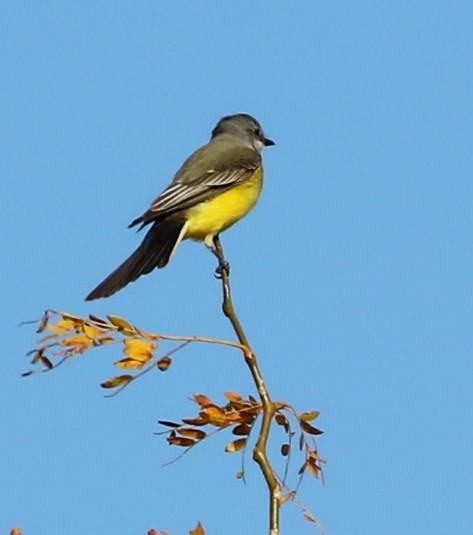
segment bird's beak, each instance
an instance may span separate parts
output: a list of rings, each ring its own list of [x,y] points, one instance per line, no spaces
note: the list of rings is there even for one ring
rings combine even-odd
[[[266,147],[275,145],[275,142],[270,139],[266,138],[264,138],[263,141],[264,146],[266,146]]]

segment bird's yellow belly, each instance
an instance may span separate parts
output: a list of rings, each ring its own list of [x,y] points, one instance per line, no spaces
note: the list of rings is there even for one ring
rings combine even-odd
[[[207,245],[211,246],[213,237],[227,229],[243,217],[255,206],[263,185],[263,173],[261,168],[251,178],[242,184],[231,189],[207,201],[205,201],[187,210],[187,226],[185,237],[195,240],[204,240]]]

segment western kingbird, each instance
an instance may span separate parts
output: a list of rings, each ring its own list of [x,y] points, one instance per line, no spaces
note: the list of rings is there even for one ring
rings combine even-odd
[[[259,123],[249,114],[236,114],[222,117],[213,130],[210,141],[191,155],[176,174],[170,185],[160,194],[143,215],[132,222],[129,227],[140,224],[139,231],[148,224],[152,225],[137,250],[91,292],[85,300],[91,300],[110,296],[140,276],[167,265],[182,240],[191,239],[204,242],[209,248],[213,248],[213,241],[215,237],[245,216],[255,206],[263,185],[263,173],[261,153],[264,147],[274,145],[273,141],[266,137]]]

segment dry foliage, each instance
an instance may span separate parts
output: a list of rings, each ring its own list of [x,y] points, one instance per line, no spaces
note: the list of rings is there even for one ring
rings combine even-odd
[[[113,364],[123,372],[108,379],[101,384],[103,389],[113,390],[113,396],[145,373],[153,369],[166,371],[172,363],[171,356],[192,342],[210,343],[233,347],[245,351],[247,347],[230,341],[197,337],[183,337],[149,333],[134,326],[125,319],[110,315],[105,320],[92,315],[84,318],[61,312],[47,310],[38,322],[37,332],[43,335],[37,342],[37,347],[28,354],[33,356],[31,362],[35,367],[22,375],[26,376],[40,372],[48,372],[64,362],[95,348],[105,345],[116,344],[121,345],[123,356]],[[168,444],[186,449],[178,458],[210,436],[225,429],[229,429],[235,438],[226,445],[225,451],[229,453],[240,452],[244,453],[255,424],[263,414],[263,404],[251,396],[247,398],[232,392],[225,392],[226,402],[220,406],[202,393],[191,398],[198,406],[197,415],[177,421],[161,420],[158,423],[168,428],[157,435],[167,434]],[[319,415],[318,411],[298,413],[289,403],[274,402],[276,422],[284,432],[285,438],[280,448],[280,455],[286,459],[283,476],[274,475],[285,493],[279,498],[280,506],[289,501],[296,501],[301,506],[303,517],[308,521],[318,524],[315,518],[297,498],[297,491],[304,475],[308,472],[314,477],[323,479],[322,460],[319,456],[314,438],[323,432],[311,424]],[[294,451],[302,453],[303,461],[298,470],[299,479],[294,491],[290,489],[287,482],[290,462]],[[171,350],[159,355],[162,340],[177,344]],[[189,535],[206,535],[200,524]],[[147,535],[170,535],[165,532],[150,530]],[[236,476],[244,479],[244,468]]]

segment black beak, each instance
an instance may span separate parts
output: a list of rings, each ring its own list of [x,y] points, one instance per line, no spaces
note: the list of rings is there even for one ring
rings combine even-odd
[[[270,139],[266,138],[264,138],[263,141],[264,146],[266,146],[266,147],[275,145],[275,142]]]

